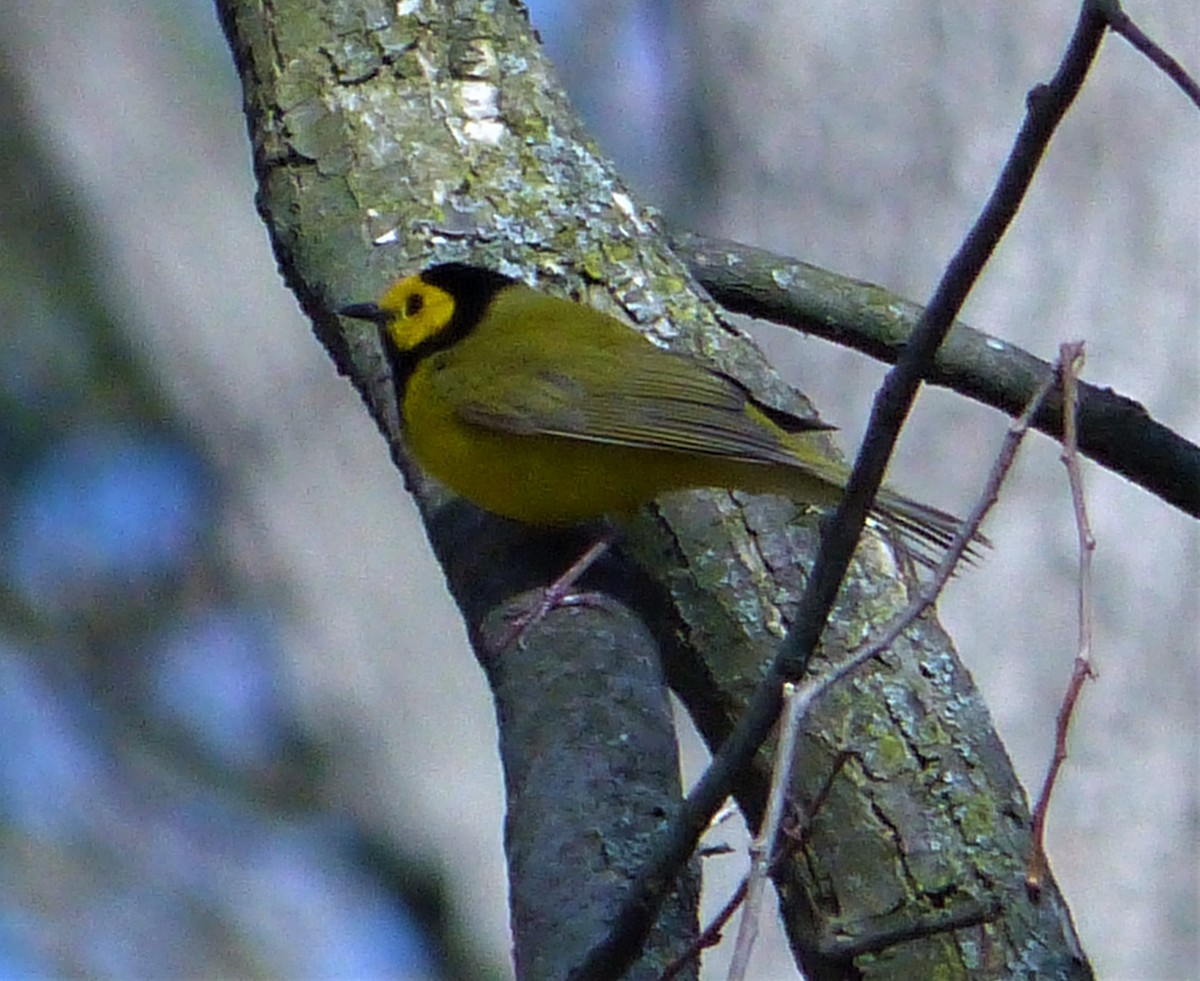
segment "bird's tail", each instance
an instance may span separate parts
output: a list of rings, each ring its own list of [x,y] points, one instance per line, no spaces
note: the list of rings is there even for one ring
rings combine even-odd
[[[952,515],[881,487],[871,511],[895,530],[915,560],[930,568],[936,567],[958,531],[962,521]],[[990,542],[983,534],[976,533],[968,544],[964,556],[968,562],[980,557],[980,547],[990,547]]]

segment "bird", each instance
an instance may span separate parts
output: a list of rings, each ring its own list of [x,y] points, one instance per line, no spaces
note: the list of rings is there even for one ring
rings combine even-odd
[[[816,417],[799,416],[763,403],[739,380],[692,356],[663,349],[621,321],[589,305],[553,296],[487,267],[451,261],[396,280],[377,301],[343,306],[338,313],[377,324],[391,370],[406,444],[416,463],[451,490],[489,512],[535,526],[568,526],[599,517],[624,519],[663,493],[705,487],[784,495],[813,505],[835,505],[843,494],[850,468],[828,455],[817,434],[833,428]],[[878,492],[870,511],[896,530],[916,560],[931,566],[952,540],[960,522],[953,516],[884,487]]]

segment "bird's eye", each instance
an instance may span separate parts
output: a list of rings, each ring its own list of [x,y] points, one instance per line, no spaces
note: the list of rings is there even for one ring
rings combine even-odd
[[[418,293],[413,293],[408,296],[405,302],[405,313],[406,317],[414,317],[420,313],[424,306],[424,297]]]

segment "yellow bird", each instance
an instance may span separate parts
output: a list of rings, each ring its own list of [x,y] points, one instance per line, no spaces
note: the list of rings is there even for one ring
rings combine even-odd
[[[850,468],[827,457],[812,433],[833,427],[762,404],[738,381],[693,358],[660,349],[630,327],[591,307],[544,294],[495,271],[449,262],[393,283],[378,301],[344,307],[341,314],[378,323],[389,356],[408,448],[420,466],[455,492],[490,512],[533,525],[567,525],[595,517],[628,515],[663,493],[702,486],[778,494],[821,506],[838,503]],[[949,543],[958,522],[954,517],[882,488],[872,510],[901,533],[918,559],[927,564]]]

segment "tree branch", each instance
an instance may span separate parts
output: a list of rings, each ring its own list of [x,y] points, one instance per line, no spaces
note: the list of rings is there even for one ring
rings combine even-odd
[[[1095,6],[1104,16],[1111,30],[1124,38],[1137,50],[1144,55],[1182,90],[1195,106],[1200,109],[1200,86],[1178,62],[1142,31],[1123,10],[1118,0],[1094,0]]]
[[[717,302],[729,310],[804,331],[854,349],[886,363],[895,363],[924,312],[919,306],[880,287],[832,273],[800,261],[741,244],[675,232],[671,245]],[[1142,405],[1107,388],[1079,382],[1079,451],[1116,473],[1120,473],[1186,513],[1200,518],[1200,448],[1152,418]],[[1054,373],[1051,365],[1017,346],[957,322],[939,350],[926,380],[1017,417],[1041,381]],[[1034,428],[1056,439],[1062,438],[1062,389],[1055,389],[1033,422]]]
[[[314,322],[317,335],[362,395],[421,508],[426,527],[489,680],[495,704],[508,799],[506,834],[515,958],[521,977],[562,977],[608,920],[646,851],[646,843],[680,794],[672,717],[653,641],[626,600],[641,573],[616,558],[606,559],[591,580],[611,598],[601,605],[557,611],[500,660],[489,659],[513,596],[545,585],[569,564],[587,535],[543,533],[489,516],[446,493],[418,470],[405,452],[391,383],[375,332],[339,320],[332,311],[348,302],[377,297],[392,278],[440,259],[469,257],[482,264],[533,269],[547,258],[520,242],[549,242],[562,233],[581,249],[635,239],[643,217],[620,206],[629,197],[585,143],[521,10],[515,4],[421,5],[406,16],[393,5],[366,14],[353,3],[274,0],[272,4],[219,0],[217,6],[241,76],[259,186],[258,204],[285,278]],[[665,917],[644,956],[649,977],[697,932],[695,877],[677,881]],[[632,271],[598,258],[595,268],[609,281],[628,282],[636,275],[658,293],[656,275],[686,276],[662,243],[630,248]],[[677,302],[680,320],[706,318],[694,297]],[[502,210],[511,241],[479,229],[494,219]],[[445,719],[446,739],[459,737],[455,718]],[[495,112],[503,87],[505,118]],[[396,566],[397,589],[408,570]]]
[[[314,321],[318,336],[365,399],[419,505],[477,649],[485,654],[512,595],[552,580],[580,547],[578,537],[543,534],[483,515],[426,479],[406,456],[388,373],[374,334],[331,315],[341,304],[377,296],[390,279],[436,261],[462,259],[492,266],[622,315],[740,379],[768,403],[804,412],[804,401],[780,383],[753,348],[717,322],[711,307],[689,290],[686,269],[669,251],[652,215],[640,208],[583,135],[515,4],[392,5],[365,15],[352,4],[288,0],[270,4],[219,0],[219,8],[243,79],[262,211],[286,279]],[[559,860],[554,868],[604,902],[621,898],[672,787],[647,808],[635,776],[658,749],[654,741],[629,745],[618,720],[629,686],[654,685],[650,672],[614,668],[614,653],[642,649],[629,609],[636,609],[660,647],[666,672],[711,747],[724,742],[797,604],[818,535],[812,509],[786,500],[699,493],[663,499],[638,518],[623,545],[640,569],[612,556],[585,585],[613,601],[549,617],[525,638],[537,656],[497,664],[483,656],[503,726],[523,712],[545,746],[566,741],[582,767],[590,754],[614,753],[592,790],[607,800],[561,798],[572,831],[552,833],[601,865]],[[804,732],[796,794],[810,801],[836,765],[838,773],[804,851],[775,873],[782,910],[797,957],[812,980],[858,974],[861,967],[826,954],[833,909],[851,923],[894,918],[884,931],[1020,873],[1027,836],[1018,785],[981,701],[938,624],[928,617],[906,633],[891,664],[828,695]],[[832,656],[907,601],[907,584],[878,531],[862,551],[823,643]],[[988,948],[1000,962],[1074,963],[1078,956],[1064,904],[1049,880],[1041,910],[1015,906],[987,934]],[[927,976],[964,962],[976,936],[907,943],[887,958],[894,977]],[[752,824],[760,818],[767,785],[758,761],[733,775],[739,806]],[[543,675],[571,671],[584,683],[566,706],[543,698]],[[592,812],[617,813],[624,800],[636,827],[622,832],[606,817],[599,834]],[[662,936],[688,920],[687,888]],[[592,699],[614,709],[590,711]]]
[[[818,644],[898,435],[936,352],[974,283],[1016,214],[1053,133],[1079,91],[1104,36],[1105,23],[1085,0],[1072,38],[1053,80],[1029,93],[1025,120],[989,200],[946,270],[915,331],[876,396],[871,419],[842,500],[821,541],[796,620],[738,724],[663,835],[650,863],[640,872],[610,934],[591,951],[573,980],[619,977],[649,931],[667,884],[694,850],[701,833],[726,796],[737,786],[739,774],[748,768],[779,717],[784,683],[800,681]]]

